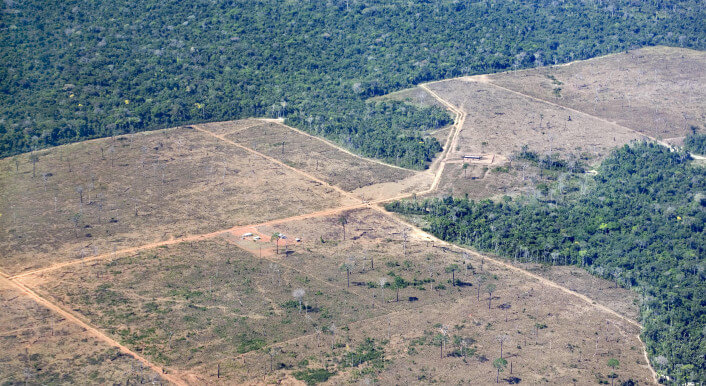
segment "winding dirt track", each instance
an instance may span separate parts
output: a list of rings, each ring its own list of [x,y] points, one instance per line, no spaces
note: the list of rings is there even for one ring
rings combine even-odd
[[[456,115],[453,128],[449,133],[441,156],[434,161],[428,171],[419,173],[427,173],[432,180],[430,187],[424,191],[402,195],[396,197],[366,202],[350,193],[301,170],[292,167],[274,158],[239,144],[220,135],[207,130],[198,125],[192,125],[196,130],[263,158],[333,190],[357,203],[291,217],[273,220],[257,224],[235,226],[230,228],[204,234],[193,235],[156,242],[72,261],[60,263],[37,270],[25,272],[11,277],[0,270],[0,277],[34,300],[84,329],[108,344],[114,346],[148,366],[166,380],[178,385],[185,385],[189,382],[198,382],[197,374],[179,373],[182,377],[172,374],[162,374],[162,367],[156,365],[122,345],[98,329],[89,325],[77,316],[37,294],[22,282],[23,278],[75,265],[114,258],[157,247],[195,241],[201,241],[221,236],[230,233],[237,235],[239,230],[283,223],[292,221],[333,215],[344,211],[365,208],[372,208],[396,222],[412,229],[416,234],[457,251],[461,251],[483,258],[491,263],[527,276],[545,285],[558,289],[583,301],[588,305],[642,329],[640,324],[585,296],[544,278],[505,262],[441,240],[423,231],[415,226],[384,210],[380,204],[417,195],[425,195],[435,192],[438,186],[451,151],[457,142],[466,117],[466,112],[446,101],[423,83],[421,87]],[[285,125],[279,120],[260,119],[264,121],[273,122],[318,140],[323,140]],[[327,141],[323,141],[333,147],[367,161],[382,163],[364,158]],[[523,94],[512,90],[506,90],[525,97],[554,105],[554,103]],[[650,371],[656,383],[657,375],[649,364],[649,360],[643,344],[643,351]],[[636,131],[598,117],[592,117],[632,131]],[[591,115],[564,106],[555,105],[582,114]],[[656,139],[639,133],[647,138],[662,143]],[[303,338],[298,336],[295,340]]]

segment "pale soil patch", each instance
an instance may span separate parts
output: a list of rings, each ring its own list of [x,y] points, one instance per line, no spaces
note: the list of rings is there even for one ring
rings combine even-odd
[[[268,123],[264,121],[259,119],[243,119],[239,120],[207,123],[197,125],[211,132],[218,135],[228,135],[235,134],[241,131]]]
[[[0,278],[0,352],[0,384],[22,384],[26,382],[30,384],[104,384],[123,383],[129,380],[133,383],[143,381],[159,380],[159,376],[131,357],[123,354],[118,349],[107,345],[79,327],[38,304]]]
[[[446,107],[442,104],[421,87],[412,87],[414,88],[405,89],[382,96],[373,98],[370,100],[383,100],[387,99],[406,102],[415,105],[423,107],[429,107],[433,106],[441,108],[445,108]]]
[[[516,91],[588,113],[629,127],[659,139],[671,138],[686,135],[691,125],[706,127],[706,52],[668,47],[649,47],[632,51],[564,65],[490,75],[486,76],[491,82]]]
[[[637,338],[638,328],[613,315],[594,308],[582,299],[485,260],[482,273],[480,258],[472,254],[467,257],[419,238],[411,231],[408,236],[407,257],[403,256],[403,226],[370,209],[347,212],[346,241],[337,216],[295,221],[271,227],[260,227],[261,233],[282,232],[291,237],[301,237],[303,241],[289,246],[290,253],[281,260],[322,281],[341,286],[346,286],[346,272],[340,266],[347,261],[354,261],[349,292],[383,314],[367,320],[340,323],[330,320],[342,329],[337,336],[310,334],[296,340],[276,345],[281,348],[274,362],[295,370],[303,359],[307,359],[311,368],[338,365],[348,350],[353,350],[367,338],[373,338],[378,342],[389,340],[385,346],[386,358],[392,360],[381,373],[370,375],[382,383],[487,383],[495,382],[495,371],[491,363],[499,354],[498,335],[507,334],[509,339],[504,346],[504,356],[513,363],[513,374],[526,382],[546,382],[556,384],[593,384],[599,379],[606,380],[611,370],[606,363],[612,357],[620,360],[619,379],[624,381],[630,378],[649,384],[651,377],[642,356],[642,346]],[[229,369],[247,379],[254,376],[274,380],[282,377],[288,370],[269,372],[269,358],[260,351],[246,354],[246,366],[236,360],[228,364]],[[453,343],[454,336],[474,339],[469,346],[476,351],[464,361],[463,357],[439,357],[439,347],[432,344],[432,338],[439,330],[437,323],[449,326],[450,343],[445,350],[447,354],[456,348]],[[401,290],[398,303],[393,287],[380,291],[379,279],[384,277],[391,281],[391,272],[408,280],[430,278],[434,282],[423,284],[424,290],[408,287]],[[346,371],[331,379],[330,383],[343,383],[365,379],[354,371]],[[468,286],[451,287],[451,274],[444,268],[455,262],[462,268],[455,275]],[[476,276],[489,275],[478,301]],[[492,309],[488,310],[487,282],[498,286],[493,294]],[[497,307],[505,302],[512,306],[506,312]],[[410,303],[409,296],[419,299]],[[443,283],[444,289],[433,289]]]
[[[315,176],[330,184],[338,186],[345,190],[350,191],[363,187],[379,183],[392,182],[413,176],[413,171],[385,165],[349,154],[320,140],[300,133],[280,124],[274,123],[265,124],[246,129],[227,136],[227,138],[245,146],[274,158],[286,164]]]
[[[181,237],[186,234],[205,233],[238,225],[261,222],[339,206],[351,201],[331,188],[309,180],[281,166],[199,132],[183,128],[167,130],[68,145],[38,153],[35,176],[30,156],[26,155],[0,160],[0,266],[10,274],[63,261],[105,253],[147,243]],[[19,171],[16,171],[15,159],[19,159]]]
[[[522,150],[523,146],[542,155],[550,153],[559,153],[565,158],[569,155],[577,156],[583,154],[592,158],[605,156],[611,149],[641,137],[636,133],[582,114],[577,114],[559,107],[540,102],[487,84],[460,79],[429,83],[429,88],[448,101],[466,112],[466,119],[458,138],[449,156],[449,160],[460,159],[465,155],[490,154],[499,154],[507,157]]]
[[[626,317],[632,320],[639,320],[639,307],[637,302],[638,296],[636,292],[620,287],[616,288],[615,283],[597,277],[592,275],[585,270],[574,266],[552,266],[530,263],[513,263],[518,267],[548,279],[571,290],[585,295],[608,307]]]
[[[479,165],[469,164],[464,171],[463,164],[457,163],[447,163],[438,190],[434,195],[440,197],[451,195],[458,197],[466,195],[472,199],[482,199],[500,195],[515,195],[530,192],[535,184],[536,168],[528,167],[525,171],[514,168],[503,169],[509,166],[507,163],[498,165]]]

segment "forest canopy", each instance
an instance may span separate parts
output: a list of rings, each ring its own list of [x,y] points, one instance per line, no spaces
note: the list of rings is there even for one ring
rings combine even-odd
[[[51,2],[44,0],[14,1],[4,1],[0,29],[0,157],[83,139],[201,122],[228,120],[249,117],[285,117],[290,125],[333,140],[361,154],[412,168],[423,168],[441,147],[426,131],[451,123],[446,111],[391,102],[369,103],[367,99],[422,82],[457,76],[561,63],[648,45],[662,44],[695,48],[706,46],[706,33],[702,23],[706,16],[701,0],[645,1],[620,0],[604,2],[578,0],[556,1],[444,1],[371,0],[297,1],[263,0],[132,1],[74,0]]]
[[[406,214],[424,216],[429,225],[427,230],[442,239],[468,245],[512,259],[550,264],[576,265],[639,292],[644,337],[651,359],[665,357],[655,363],[669,362],[663,370],[679,384],[692,380],[706,380],[706,168],[701,165],[693,165],[687,153],[673,152],[663,146],[642,143],[623,147],[615,151],[602,163],[590,189],[572,189],[571,184],[553,191],[553,196],[509,198],[498,201],[484,200],[478,202],[462,198],[433,199],[395,202],[387,205],[386,209]]]

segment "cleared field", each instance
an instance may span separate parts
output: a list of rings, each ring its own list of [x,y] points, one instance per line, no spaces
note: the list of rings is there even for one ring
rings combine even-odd
[[[406,89],[391,93],[383,96],[372,98],[372,100],[392,100],[401,101],[424,107],[436,106],[437,107],[444,108],[446,107],[442,104],[421,87],[414,87],[412,88]]]
[[[624,316],[633,320],[639,320],[638,294],[634,291],[624,288],[615,286],[615,283],[601,279],[588,273],[587,271],[574,266],[550,266],[532,263],[525,263],[515,262],[514,265],[527,271],[543,277],[565,287],[594,299],[601,304],[605,305]]]
[[[262,120],[256,119],[243,119],[232,121],[216,122],[197,125],[204,127],[209,131],[215,134],[220,135],[228,135],[235,134],[246,129],[254,127],[268,124],[268,122]]]
[[[197,375],[187,381],[199,383],[274,381],[304,377],[317,369],[329,369],[332,384],[369,379],[385,383],[491,383],[497,374],[492,362],[500,356],[498,339],[504,340],[504,358],[514,366],[512,376],[507,368],[502,377],[518,377],[522,382],[587,383],[609,379],[608,358],[619,359],[618,380],[649,380],[635,326],[572,295],[476,255],[460,253],[456,248],[439,245],[373,209],[345,212],[345,237],[340,215],[314,218],[256,227],[255,234],[283,233],[288,237],[279,241],[279,253],[249,253],[235,246],[244,238],[239,233],[207,241],[161,247],[111,261],[100,261],[25,277],[20,279],[50,299],[81,314],[122,343],[176,374],[190,373]],[[266,251],[271,252],[275,243],[260,240]],[[442,356],[439,341],[445,341]]]
[[[442,197],[451,195],[456,196],[463,196],[467,193],[469,198],[476,199],[483,199],[499,195],[513,195],[530,191],[536,182],[537,168],[528,167],[515,163],[513,168],[509,167],[508,163],[487,165],[468,164],[464,169],[463,163],[448,163],[445,167],[438,189],[434,196]]]
[[[161,381],[159,376],[136,360],[105,344],[75,325],[58,316],[26,296],[7,283],[6,279],[0,278],[0,350],[2,354],[0,362],[0,384],[112,384]]]
[[[362,187],[380,183],[398,181],[412,176],[414,172],[410,170],[398,168],[358,157],[348,153],[314,137],[309,136],[277,123],[266,123],[225,136],[229,139],[274,158],[288,165],[311,174],[330,184],[338,186],[347,191],[351,191]],[[207,130],[211,127],[204,125]]]
[[[463,78],[432,83],[427,86],[441,97],[466,112],[466,119],[456,141],[452,144],[450,159],[460,159],[467,154],[497,154],[509,156],[522,150],[523,146],[542,155],[560,153],[565,159],[569,155],[588,157],[594,159],[606,154],[612,148],[642,137],[631,131],[582,114],[578,114],[560,107],[537,101],[491,85]]]
[[[436,245],[421,234],[409,230],[405,244],[405,227],[372,210],[358,210],[347,213],[346,240],[338,216],[312,219],[259,228],[261,233],[280,232],[303,239],[283,261],[325,282],[347,286],[347,274],[344,264],[351,266],[349,291],[384,310],[386,314],[347,324],[335,323],[342,330],[337,337],[330,334],[323,338],[314,334],[296,341],[280,344],[275,363],[282,371],[269,371],[269,356],[259,352],[248,353],[247,358],[253,363],[261,363],[260,374],[273,381],[286,378],[289,369],[328,368],[338,374],[330,381],[336,383],[372,379],[385,383],[494,383],[496,371],[491,362],[500,356],[498,337],[505,339],[504,357],[513,364],[513,375],[509,375],[509,365],[501,378],[519,377],[523,383],[548,382],[554,384],[591,384],[599,380],[609,380],[608,358],[617,358],[621,365],[616,381],[631,379],[647,383],[651,380],[637,335],[640,329],[613,315],[592,307],[589,303],[530,277],[471,254],[464,255],[454,248]],[[369,337],[384,354],[379,361],[371,359],[357,367],[349,363],[371,357]],[[439,343],[440,333],[446,326],[446,340],[443,357]],[[234,363],[233,370],[247,380],[246,369]],[[494,285],[490,310],[488,306],[488,284]],[[396,276],[404,279],[397,300]],[[380,278],[388,279],[384,289],[380,288]],[[452,267],[457,283],[452,286]]]
[[[256,223],[339,206],[352,201],[333,189],[323,186],[277,164],[200,132],[184,128],[166,130],[74,144],[37,153],[0,160],[0,268],[12,274],[62,261],[111,252],[123,248],[228,228],[237,225]]]
[[[649,47],[632,51],[564,65],[490,75],[486,78],[493,83],[531,96],[549,101],[613,121],[659,139],[682,137],[689,133],[691,124],[706,129],[706,52],[667,47]]]

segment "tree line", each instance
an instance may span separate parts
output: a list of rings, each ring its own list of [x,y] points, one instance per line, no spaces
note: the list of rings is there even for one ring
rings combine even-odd
[[[218,0],[189,2],[145,0],[136,2],[68,0],[60,3],[38,0],[21,2],[5,1],[0,25],[0,141],[0,156],[96,137],[195,123],[253,117],[281,117],[300,129],[327,137],[361,154],[411,168],[423,168],[441,146],[426,131],[450,123],[450,118],[443,110],[390,102],[372,103],[367,99],[431,80],[566,62],[648,45],[663,44],[703,49],[706,33],[700,26],[706,12],[699,0],[593,2],[580,0],[554,1],[466,1],[344,0],[299,2]]]
[[[615,150],[601,165],[589,189],[582,190],[567,188],[562,196],[523,197],[476,201],[463,198],[452,198],[399,201],[387,204],[388,210],[406,214],[423,216],[429,224],[427,230],[442,239],[472,246],[477,249],[492,252],[510,259],[548,264],[575,265],[640,293],[641,321],[644,327],[643,336],[654,365],[678,383],[706,380],[706,214],[706,168],[692,164],[688,154],[650,143],[635,143]]]

